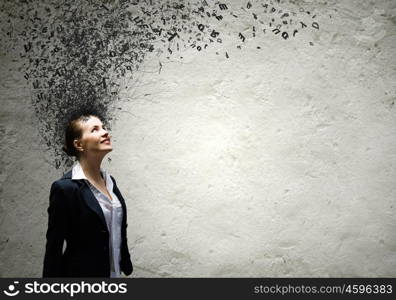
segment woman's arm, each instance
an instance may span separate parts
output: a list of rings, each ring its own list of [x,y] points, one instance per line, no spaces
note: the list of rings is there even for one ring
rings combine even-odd
[[[48,211],[48,227],[46,235],[47,240],[44,260],[43,273],[43,277],[63,277],[62,264],[63,245],[66,234],[66,228],[68,212],[67,205],[67,197],[62,185],[56,180],[51,186]]]

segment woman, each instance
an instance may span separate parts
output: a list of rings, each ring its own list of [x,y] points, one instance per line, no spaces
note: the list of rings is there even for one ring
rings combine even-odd
[[[119,190],[113,177],[100,168],[104,156],[113,150],[110,137],[100,118],[95,115],[83,115],[70,121],[66,129],[64,150],[68,155],[77,157],[77,162],[74,167],[61,178],[52,184],[50,192],[50,202],[48,210],[48,228],[46,236],[47,240],[43,271],[43,277],[120,277],[121,271],[126,275],[130,275],[133,269],[128,248],[126,231],[127,225],[127,214],[125,202]],[[63,242],[66,241],[66,248],[63,253]]]

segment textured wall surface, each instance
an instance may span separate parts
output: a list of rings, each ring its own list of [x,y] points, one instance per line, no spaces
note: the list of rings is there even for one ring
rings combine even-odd
[[[45,65],[26,64],[25,59],[45,55],[45,48],[11,36],[23,25],[15,24],[15,7],[6,0],[1,13],[10,17],[16,28],[10,31],[6,21],[2,23],[2,50],[0,58],[0,128],[1,132],[0,203],[1,228],[0,243],[0,277],[41,277],[47,221],[48,196],[51,183],[62,175],[62,168],[56,169],[54,161],[62,162],[50,141],[56,133],[54,121],[70,106],[79,105],[77,98],[92,97],[112,116],[113,151],[103,165],[116,179],[128,207],[128,239],[135,270],[132,277],[228,277],[269,276],[359,277],[396,276],[396,90],[396,1],[210,1],[180,7],[182,1],[167,1],[187,15],[175,27],[167,20],[155,15],[156,6],[146,1],[128,1],[151,11],[152,23],[167,27],[163,37],[154,29],[151,42],[135,47],[133,66],[122,71],[109,66],[131,62],[123,53],[111,54],[103,72],[109,75],[105,84],[95,65],[91,69],[77,65],[73,77],[77,81],[87,77],[92,93],[64,101],[63,94],[52,100],[37,94],[37,84],[42,84],[40,92],[53,95],[52,86],[68,91],[67,79],[47,67],[56,63],[67,67],[73,64],[61,55],[48,52],[53,61]],[[99,54],[88,51],[86,60],[105,61]],[[107,10],[118,2],[104,1]],[[49,43],[64,42],[61,33],[58,39]],[[54,9],[62,16],[63,5]],[[176,37],[169,31],[182,29]],[[273,29],[286,19],[278,32]],[[99,87],[91,83],[96,80],[102,83]],[[115,86],[115,91],[108,88],[109,82]],[[104,94],[107,102],[101,98],[96,94]],[[287,11],[291,16],[281,18]]]

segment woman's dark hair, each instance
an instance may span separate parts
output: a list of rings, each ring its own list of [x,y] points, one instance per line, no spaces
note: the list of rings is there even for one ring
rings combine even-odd
[[[84,114],[73,118],[66,124],[64,146],[63,144],[62,150],[69,156],[73,156],[77,158],[78,160],[79,156],[79,153],[75,147],[74,144],[74,140],[77,139],[81,138],[82,134],[82,128],[80,122],[84,122],[88,121],[91,117],[96,117],[99,119],[101,119],[98,115],[94,114]]]

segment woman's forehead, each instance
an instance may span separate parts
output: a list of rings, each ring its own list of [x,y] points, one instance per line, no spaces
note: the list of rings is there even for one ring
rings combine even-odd
[[[83,129],[90,128],[95,126],[99,126],[104,124],[96,117],[93,116],[91,117],[87,120],[88,121],[82,122],[82,125]]]

